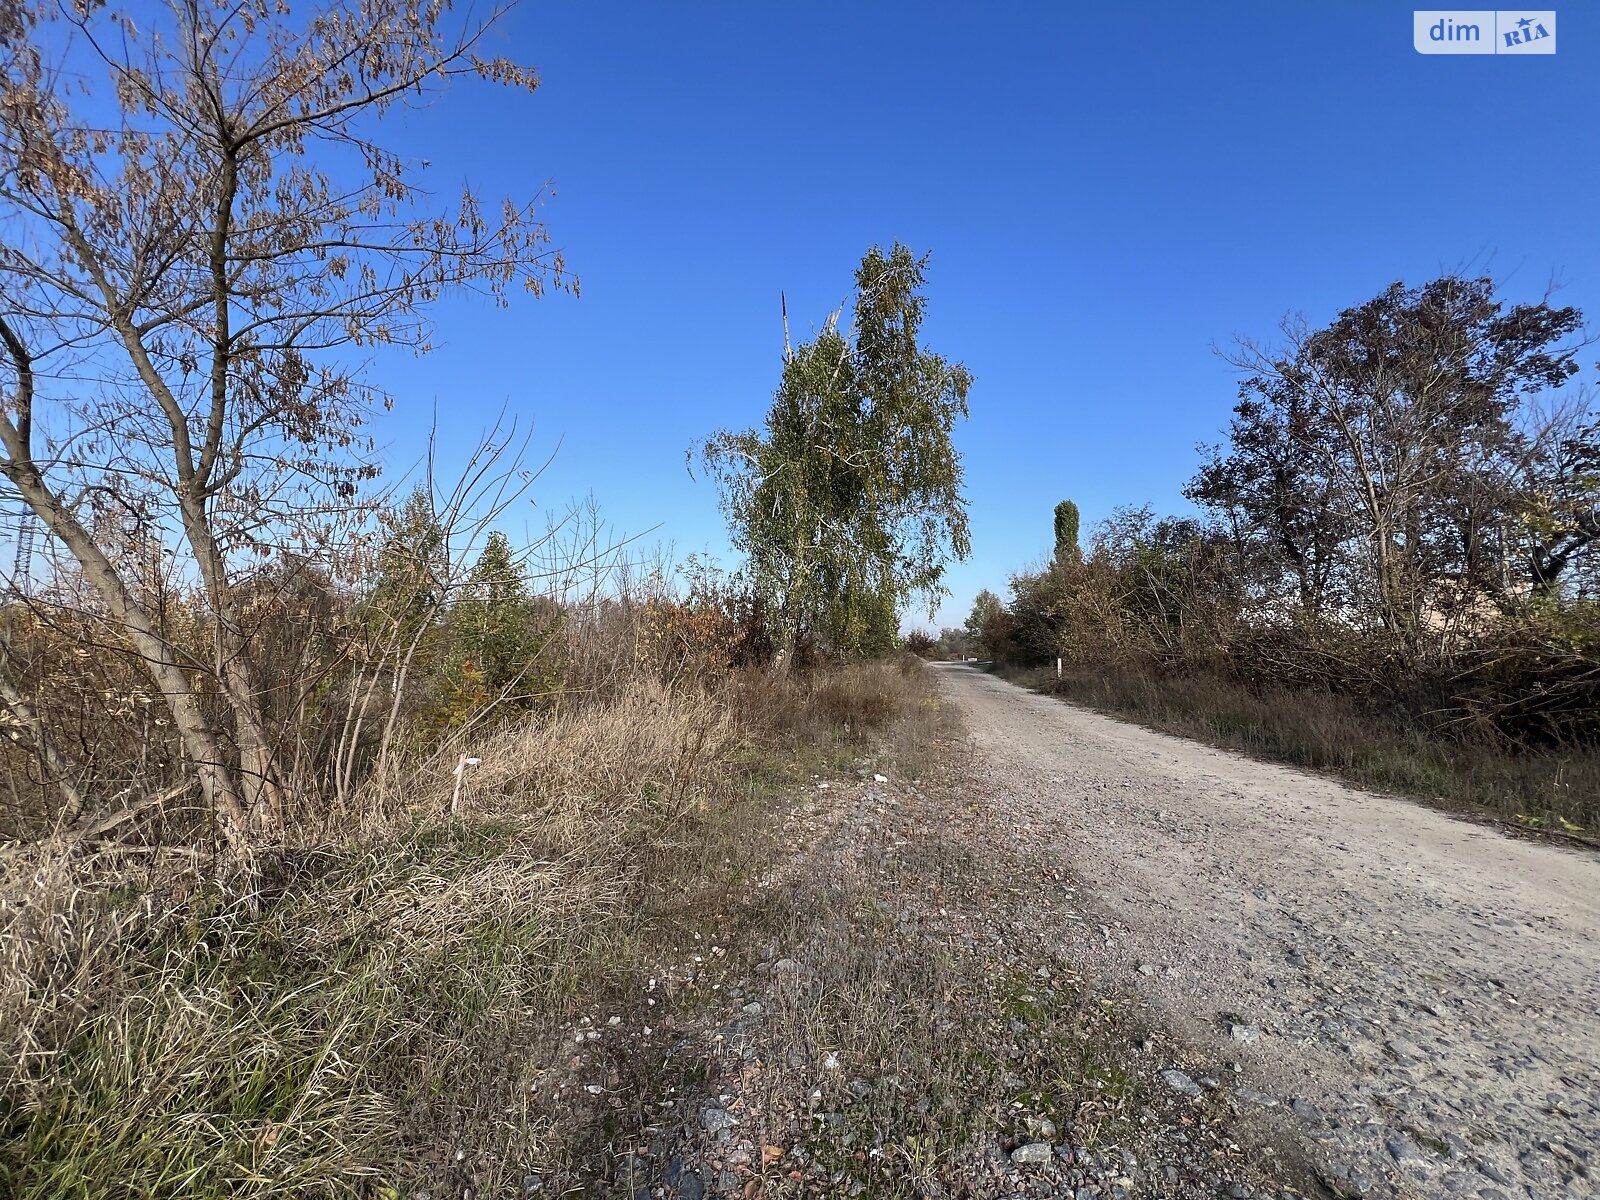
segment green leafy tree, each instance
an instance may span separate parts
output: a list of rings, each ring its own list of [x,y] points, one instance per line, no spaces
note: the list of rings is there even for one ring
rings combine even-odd
[[[365,623],[370,635],[406,646],[426,626],[432,623],[443,605],[449,568],[445,529],[436,514],[428,491],[418,486],[390,519],[377,564],[377,579],[365,602]]]
[[[1082,560],[1079,542],[1080,515],[1078,507],[1072,500],[1063,500],[1054,509],[1054,554],[1057,565],[1065,566]]]
[[[968,657],[970,641],[964,629],[946,627],[941,630],[939,637],[931,652],[931,657],[937,660],[954,661],[963,661]]]
[[[520,701],[541,693],[549,682],[538,668],[542,651],[554,632],[555,616],[548,605],[530,593],[521,564],[517,560],[504,534],[493,532],[469,574],[452,614],[454,645],[449,664],[447,688],[455,708],[473,711],[495,701]]]
[[[967,620],[964,632],[976,649],[992,658],[1001,657],[1008,628],[1008,616],[1006,608],[998,596],[985,588],[979,592]]]
[[[925,261],[897,243],[890,251],[870,249],[857,270],[853,323],[845,332],[831,319],[817,338],[788,354],[764,430],[718,433],[702,447],[703,460],[719,481],[736,546],[748,555],[751,582],[777,613],[783,640],[791,650],[816,642],[843,654],[877,653],[897,645],[898,611],[914,595],[936,603],[948,559],[965,559],[970,549],[960,458],[950,439],[956,419],[966,416],[970,373],[920,345]]]

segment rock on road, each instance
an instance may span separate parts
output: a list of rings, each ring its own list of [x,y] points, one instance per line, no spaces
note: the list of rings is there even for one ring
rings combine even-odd
[[[1102,968],[1123,976],[1197,1054],[1240,1066],[1230,1094],[1303,1150],[1334,1194],[1480,1197],[1484,1200],[1600,1196],[1600,855],[1518,840],[1418,805],[1134,726],[1023,690],[971,668],[946,664],[936,671],[941,691],[963,716],[970,734],[974,782],[1017,824],[995,834],[1027,839],[1082,879],[1107,929]]]

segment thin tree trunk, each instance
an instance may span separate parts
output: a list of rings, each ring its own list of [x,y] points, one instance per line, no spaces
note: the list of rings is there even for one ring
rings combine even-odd
[[[36,709],[14,681],[9,670],[10,654],[9,635],[0,627],[0,699],[28,729],[38,754],[48,783],[53,783],[61,795],[64,804],[58,824],[69,825],[78,820],[84,807],[84,798],[76,782],[82,771],[75,764],[69,763],[56,747]]]
[[[132,597],[115,568],[75,517],[68,513],[46,485],[31,462],[19,462],[14,452],[0,468],[45,527],[67,547],[84,571],[87,580],[108,607],[168,705],[184,749],[196,771],[205,801],[214,813],[224,839],[233,845],[242,844],[247,834],[248,812],[227,761],[222,743],[210,725],[170,642],[165,638],[148,612]],[[12,431],[5,430],[9,443]]]

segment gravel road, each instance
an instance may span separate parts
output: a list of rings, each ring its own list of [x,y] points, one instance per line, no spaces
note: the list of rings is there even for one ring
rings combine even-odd
[[[974,782],[1011,820],[993,834],[1030,846],[1083,881],[1103,929],[1081,947],[1142,995],[1193,1056],[1172,1066],[1171,1087],[1204,1087],[1198,1103],[1233,1104],[1305,1154],[1334,1195],[1460,1196],[1496,1200],[1600,1196],[1600,855],[1515,840],[1417,805],[1136,727],[1022,690],[970,668],[947,664],[938,670],[939,688],[961,713],[971,734]]]

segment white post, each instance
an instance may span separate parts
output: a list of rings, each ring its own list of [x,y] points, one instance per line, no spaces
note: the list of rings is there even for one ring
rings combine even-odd
[[[453,772],[454,776],[454,785],[448,813],[453,816],[457,814],[459,800],[463,784],[463,779],[468,757],[464,752],[459,758]]]
[[[450,815],[456,815],[463,786],[464,774],[468,767],[477,765],[481,760],[463,753],[459,758],[453,772],[455,779],[449,810]]]
[[[1059,680],[1062,676],[1062,658],[1058,656],[1056,660],[1056,675]]]

